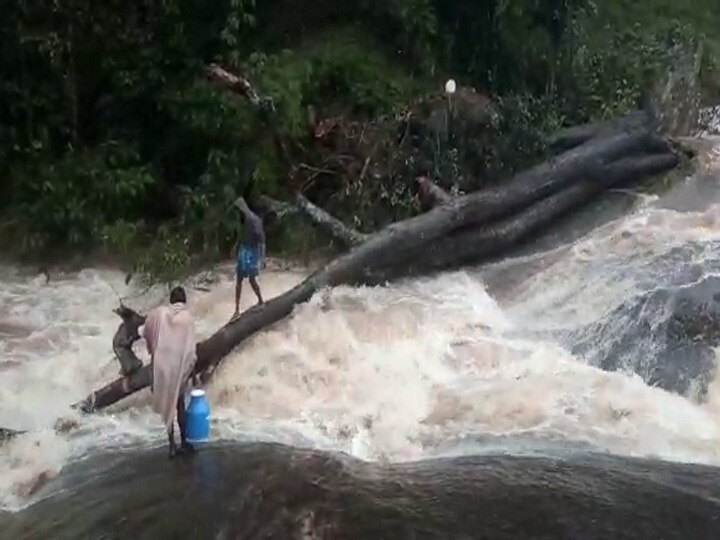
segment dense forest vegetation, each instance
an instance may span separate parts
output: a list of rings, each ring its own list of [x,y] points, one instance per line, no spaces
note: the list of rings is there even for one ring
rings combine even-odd
[[[236,233],[237,216],[227,208],[231,200],[249,189],[282,198],[298,189],[361,230],[368,230],[417,211],[412,178],[425,172],[450,189],[469,190],[500,180],[544,153],[546,136],[559,126],[612,116],[640,105],[675,47],[703,47],[702,82],[706,101],[719,96],[720,4],[712,0],[604,0],[358,0],[354,2],[290,0],[156,0],[94,3],[87,0],[15,0],[6,4],[0,24],[0,175],[0,247],[16,253],[45,255],[103,250],[160,273],[188,267],[195,257],[208,260],[226,257]],[[292,175],[279,154],[265,115],[206,80],[205,67],[212,61],[244,75],[268,101],[276,129],[291,143]],[[416,117],[431,125],[434,113],[447,107],[441,89],[450,76],[462,86],[449,125],[429,136],[410,120]],[[310,239],[296,226],[273,227],[270,250],[304,248]]]

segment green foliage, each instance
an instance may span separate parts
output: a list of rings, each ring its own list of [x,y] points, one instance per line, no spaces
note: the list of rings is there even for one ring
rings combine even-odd
[[[372,42],[368,43],[367,37],[344,32],[324,38],[321,46],[316,43],[308,53],[306,61],[310,68],[310,75],[305,94],[306,101],[317,103],[326,103],[330,100],[340,98],[340,104],[354,112],[369,116],[390,112],[396,105],[408,97],[412,87],[412,81],[404,75],[402,71],[391,65],[385,58],[379,48],[373,46]]]
[[[192,260],[190,254],[188,239],[171,224],[164,224],[158,228],[155,239],[147,250],[141,251],[133,267],[134,271],[147,281],[158,281],[164,283],[171,283],[180,281],[192,272]]]
[[[109,223],[103,226],[100,231],[100,235],[102,246],[112,253],[122,256],[126,256],[132,254],[137,245],[143,230],[143,225],[142,221],[136,222],[129,222],[123,219],[121,219],[113,223]]]
[[[371,177],[363,181],[345,184],[336,194],[338,213],[345,221],[358,230],[371,231],[381,228],[393,222],[408,218],[418,213],[419,207],[419,202],[412,188],[413,179],[409,173],[411,169],[406,169],[403,174],[380,177]]]
[[[178,227],[184,231],[187,245],[192,251],[217,254],[224,250],[228,250],[237,237],[238,229],[238,214],[231,206],[233,201],[245,191],[249,168],[244,156],[238,153],[228,155],[220,152],[213,152],[208,161],[208,167],[195,188],[183,188],[183,204]]]
[[[325,249],[326,254],[332,255],[332,251],[327,242],[327,237],[320,232],[302,216],[295,215],[287,218],[281,222],[270,222],[266,227],[266,234],[274,251],[283,254],[283,258],[298,260],[307,265],[313,262],[311,259],[323,254],[320,250]]]
[[[411,184],[416,168],[428,168],[451,187],[477,188],[507,176],[542,155],[546,134],[562,124],[612,116],[639,105],[668,66],[670,48],[699,38],[705,47],[701,76],[706,99],[715,101],[720,93],[720,32],[717,27],[720,5],[714,0],[684,3],[673,0],[404,0],[341,2],[334,0],[166,0],[148,3],[24,0],[6,5],[0,23],[0,176],[0,218],[29,249],[103,247],[135,256],[136,246],[152,247],[153,257],[137,260],[140,267],[169,279],[175,269],[188,268],[196,253],[223,258],[236,234],[236,215],[226,210],[232,198],[249,190],[282,196],[293,190],[267,120],[244,101],[204,80],[203,67],[216,60],[248,76],[261,94],[272,96],[278,131],[289,140],[291,159],[339,169],[337,164],[320,163],[330,153],[343,154],[344,148],[328,149],[336,140],[318,142],[311,137],[308,122],[310,107],[320,120],[337,117],[341,123],[382,124],[384,131],[349,159],[361,159],[359,166],[343,155],[345,172],[323,180],[321,193],[340,215],[350,217],[358,227],[371,229],[418,211]],[[499,111],[492,123],[475,128],[456,117],[456,129],[447,140],[434,135],[412,149],[402,148],[394,137],[405,111],[449,76],[492,97]],[[386,166],[385,171],[361,170],[369,152]]]
[[[34,160],[29,162],[22,168],[14,171],[13,177],[16,184],[13,201],[17,217],[25,224],[26,230],[23,238],[27,248],[38,249],[46,245],[67,245],[81,247],[91,244],[97,240],[105,226],[125,217],[140,214],[148,198],[153,181],[148,169],[139,162],[137,153],[125,146],[109,143],[95,149],[69,153],[59,161],[49,160],[38,151]]]
[[[262,91],[272,96],[284,132],[295,138],[301,139],[307,135],[307,105],[317,106],[326,113],[343,113],[369,117],[390,112],[416,91],[418,85],[399,68],[388,61],[379,46],[365,34],[359,34],[350,28],[345,28],[339,31],[332,32],[302,43],[296,50],[284,50],[272,55],[256,53],[250,55],[244,67]]]
[[[560,98],[573,119],[601,119],[608,118],[641,105],[656,82],[664,77],[672,60],[673,47],[678,46],[692,48],[692,41],[696,34],[693,28],[669,20],[666,24],[660,24],[650,27],[637,23],[611,33],[599,33],[595,30],[587,35],[582,43],[573,53],[572,60],[562,81]]]
[[[259,122],[251,109],[234,95],[224,92],[218,92],[217,88],[202,80],[191,80],[186,85],[164,92],[160,98],[160,109],[171,121],[170,127],[179,127],[190,132],[204,137],[215,144],[240,144],[251,139],[259,126]]]
[[[537,97],[530,94],[505,96],[498,101],[497,121],[483,136],[474,156],[468,156],[469,159],[480,158],[481,162],[475,162],[471,165],[474,170],[483,171],[483,178],[478,182],[468,184],[469,189],[477,189],[488,182],[499,181],[536,163],[545,154],[548,137],[562,127],[564,118],[550,97]]]

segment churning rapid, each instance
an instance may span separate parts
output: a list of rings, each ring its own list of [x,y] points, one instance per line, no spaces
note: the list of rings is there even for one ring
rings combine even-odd
[[[690,179],[660,198],[633,196],[634,209],[575,240],[560,239],[543,252],[527,252],[475,271],[470,269],[374,288],[341,287],[318,294],[286,320],[247,341],[222,362],[209,386],[214,438],[244,441],[275,441],[294,446],[341,451],[366,461],[403,462],[450,455],[551,455],[591,449],[629,456],[720,465],[720,376],[715,377],[714,357],[705,369],[683,372],[681,353],[665,361],[676,363],[671,377],[655,364],[662,354],[654,334],[639,327],[659,328],[673,315],[666,310],[633,309],[660,289],[679,291],[720,273],[720,195],[711,161],[708,173]],[[0,426],[29,432],[0,446],[0,507],[14,511],[52,493],[52,479],[68,464],[107,450],[150,448],[164,444],[164,432],[142,392],[108,413],[81,417],[70,406],[117,375],[119,366],[112,356],[111,340],[120,320],[111,312],[122,295],[131,306],[142,311],[163,301],[166,290],[125,285],[121,272],[93,268],[50,278],[8,265],[0,271]],[[200,335],[208,335],[228,320],[233,308],[230,268],[222,268],[187,284]],[[304,271],[275,269],[261,276],[267,298],[281,293],[302,279]],[[633,332],[634,347],[612,354],[618,330]]]

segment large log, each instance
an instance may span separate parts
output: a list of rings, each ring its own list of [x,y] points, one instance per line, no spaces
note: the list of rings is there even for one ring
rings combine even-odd
[[[642,175],[669,169],[678,159],[671,153],[638,158],[617,159],[635,153],[641,153],[664,145],[655,136],[645,131],[634,130],[597,141],[591,141],[563,155],[520,174],[503,186],[456,198],[422,215],[388,226],[310,276],[298,286],[260,306],[251,309],[198,345],[196,372],[200,373],[214,368],[220,360],[249,336],[289,315],[297,304],[307,301],[318,290],[342,284],[377,283],[413,271],[411,262],[424,255],[430,262],[421,268],[438,270],[500,252],[593,195],[635,175]],[[101,409],[149,385],[151,377],[149,367],[145,366],[130,376],[119,379],[90,395],[80,406],[87,411]],[[476,226],[507,217],[508,213],[529,205],[529,209],[517,216],[483,228]]]
[[[610,121],[589,123],[565,128],[557,132],[551,139],[549,144],[551,150],[555,153],[561,153],[578,146],[594,138],[600,137],[621,130],[627,130],[645,127],[651,124],[651,118],[648,112],[641,110],[633,111],[624,116]]]
[[[200,374],[212,368],[239,343],[256,332],[282,319],[291,313],[294,306],[307,300],[326,283],[331,283],[341,278],[341,274],[337,270],[333,272],[322,272],[313,275],[294,288],[260,306],[256,306],[246,312],[238,319],[226,325],[206,340],[198,344],[197,351],[198,360],[196,364],[195,374]],[[77,405],[85,412],[92,412],[106,407],[150,385],[152,377],[150,365],[146,365],[130,376],[118,379],[93,393]]]
[[[592,178],[584,179],[561,191],[532,205],[519,214],[486,227],[477,227],[458,231],[428,245],[423,256],[411,259],[399,249],[396,256],[407,263],[403,266],[395,265],[377,271],[385,280],[428,273],[459,266],[496,255],[538,232],[550,222],[590,201],[601,192],[619,186],[638,182],[645,178],[669,171],[678,165],[678,157],[673,152],[662,153],[620,160],[603,168]]]
[[[341,284],[376,283],[411,272],[414,263],[425,260],[421,268],[439,270],[498,252],[527,236],[541,226],[602,190],[629,177],[631,170],[622,158],[669,151],[667,142],[656,135],[651,116],[636,117],[597,129],[591,133],[565,135],[565,141],[571,140],[573,148],[518,175],[504,184],[479,192],[446,200],[426,213],[391,225],[365,239],[344,230],[331,220],[329,229],[340,233],[353,248],[313,274],[296,287],[262,305],[251,309],[198,345],[196,372],[212,370],[222,358],[249,336],[287,316],[297,304],[307,301],[317,290]],[[91,395],[81,404],[84,410],[100,409],[150,384],[150,368],[145,366],[130,376],[115,381]],[[234,92],[247,97],[252,105],[262,111],[272,110],[245,78],[231,74],[214,64],[208,70],[209,77]],[[649,162],[633,162],[642,173],[670,166],[671,157],[651,157]],[[286,143],[274,128],[280,154],[291,177],[294,170]],[[661,166],[655,159],[665,160]],[[514,217],[509,216],[528,208]]]
[[[511,180],[500,185],[478,192],[456,198],[421,215],[391,225],[370,237],[366,242],[356,248],[344,258],[339,258],[331,264],[345,265],[349,263],[354,268],[347,276],[349,283],[377,282],[378,276],[373,275],[375,269],[388,267],[399,262],[398,249],[409,257],[421,256],[429,242],[441,239],[454,230],[463,227],[475,226],[508,216],[543,198],[558,192],[579,179],[590,177],[606,165],[628,155],[640,154],[660,148],[667,152],[667,144],[659,138],[646,130],[634,130],[630,132],[624,132],[596,141],[590,141],[568,152],[519,174]]]
[[[127,376],[142,368],[143,364],[134,352],[132,348],[133,343],[139,339],[138,330],[141,325],[145,322],[145,318],[126,306],[122,305],[117,309],[113,311],[122,318],[122,322],[114,335],[112,344],[114,352],[121,366],[121,375]]]

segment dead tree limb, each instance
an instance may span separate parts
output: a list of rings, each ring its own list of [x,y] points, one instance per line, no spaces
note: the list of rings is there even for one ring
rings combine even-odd
[[[429,178],[426,176],[421,176],[416,178],[421,206],[423,211],[427,211],[437,206],[448,203],[453,197],[447,192],[436,184]]]
[[[345,248],[351,247],[364,242],[368,236],[347,226],[340,220],[314,204],[301,194],[296,195],[296,204],[309,219],[316,225],[329,233],[331,237],[337,241]]]
[[[312,223],[320,229],[324,231],[343,248],[348,248],[363,242],[368,236],[348,226],[341,221],[310,201],[303,194],[298,194],[295,199],[295,204],[283,202],[264,195],[259,197],[256,203],[263,213],[273,215],[277,220],[300,214],[306,217]]]
[[[214,63],[206,67],[206,76],[215,83],[236,94],[245,97],[254,108],[266,119],[266,123],[272,132],[273,140],[283,164],[289,172],[294,171],[294,166],[287,140],[281,134],[277,128],[278,123],[274,120],[275,110],[274,103],[271,97],[259,95],[253,86],[246,78],[228,71],[219,65]]]
[[[272,103],[266,98],[261,98],[247,79],[239,75],[229,72],[217,64],[213,63],[208,66],[206,72],[208,78],[232,92],[243,96],[248,99],[253,106],[257,107],[261,107],[266,103]]]
[[[293,215],[300,213],[300,209],[295,205],[274,199],[274,198],[265,195],[261,195],[255,200],[255,205],[265,217],[272,216],[272,218],[281,220]]]

